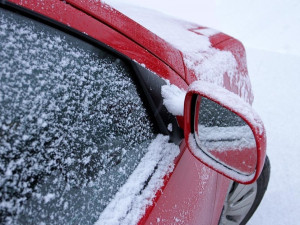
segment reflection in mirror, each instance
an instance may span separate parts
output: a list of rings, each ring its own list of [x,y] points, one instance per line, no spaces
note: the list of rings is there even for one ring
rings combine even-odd
[[[248,124],[240,117],[231,111],[220,105],[202,96],[198,96],[196,102],[195,123],[195,137],[198,147],[207,155],[229,168],[246,175],[250,175],[255,172],[257,162],[256,147],[255,139],[252,131]]]

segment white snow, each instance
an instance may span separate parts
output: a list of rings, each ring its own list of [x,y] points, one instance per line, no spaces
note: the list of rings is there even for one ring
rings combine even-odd
[[[163,186],[164,176],[173,171],[174,167],[174,160],[180,151],[178,146],[168,142],[169,138],[168,136],[158,135],[151,143],[148,148],[148,151],[132,174],[130,176],[127,181],[119,190],[112,200],[101,214],[99,219],[95,225],[125,225],[136,224],[144,214],[147,206],[151,205],[153,199],[157,191]],[[144,187],[145,183],[150,176],[152,177],[146,187]]]
[[[45,203],[47,203],[53,199],[55,198],[55,194],[53,193],[49,193],[45,195],[44,198]]]
[[[183,116],[184,107],[184,103],[186,92],[185,90],[181,89],[174,85],[170,84],[169,80],[168,82],[167,80],[167,84],[162,86],[161,91],[161,92],[163,99],[163,103],[166,107],[168,111],[172,114],[176,116]]]
[[[266,127],[268,140],[267,151],[272,166],[269,187],[263,200],[257,211],[249,221],[248,225],[266,225],[299,224],[300,210],[300,178],[299,174],[300,168],[300,134],[299,129],[300,119],[299,115],[300,105],[299,89],[300,75],[300,4],[299,0],[289,0],[285,1],[273,0],[229,0],[225,1],[219,0],[213,0],[209,1],[201,0],[167,0],[163,1],[157,0],[125,0],[124,2],[154,9],[182,19],[218,29],[235,37],[242,41],[246,48],[249,72],[255,97],[254,106],[263,120]]]
[[[199,51],[199,52],[190,53],[189,55],[185,55],[185,62],[189,68],[193,68],[196,73],[198,79],[201,80],[206,81],[217,84],[222,86],[224,79],[223,77],[226,72],[229,77],[231,82],[235,76],[239,76],[236,67],[237,67],[237,63],[234,57],[231,52],[227,51],[221,51],[215,48],[211,48],[208,50],[203,52]]]

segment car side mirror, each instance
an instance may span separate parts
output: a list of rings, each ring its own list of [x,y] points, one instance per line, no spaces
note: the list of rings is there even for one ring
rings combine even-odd
[[[249,104],[233,93],[219,86],[209,83],[201,81],[196,81],[190,86],[185,99],[184,114],[184,125],[185,139],[188,147],[192,154],[199,160],[211,168],[233,180],[245,184],[254,182],[258,177],[263,167],[264,161],[266,154],[266,138],[264,126],[261,120]]]

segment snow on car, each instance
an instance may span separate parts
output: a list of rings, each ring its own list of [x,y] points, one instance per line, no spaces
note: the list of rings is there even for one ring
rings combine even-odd
[[[239,41],[223,33],[198,25],[180,21],[153,13],[147,17],[141,17],[142,12],[125,15],[104,2],[75,0],[27,1],[12,0],[0,2],[0,35],[1,39],[0,66],[1,87],[0,92],[0,173],[1,177],[0,224],[221,224],[244,224],[254,212],[263,196],[269,176],[269,163],[266,159],[266,138],[263,123],[251,107],[253,96],[246,63],[244,48]],[[225,157],[208,153],[204,142],[217,135],[229,139],[239,137],[242,141],[238,151],[234,151],[237,145],[235,141],[226,143]],[[218,123],[218,114],[204,114],[203,100],[211,102],[210,112],[228,110],[227,124]],[[214,132],[199,132],[198,120],[204,121],[206,117],[215,122]],[[242,122],[243,129],[238,129],[239,135],[227,128],[234,118]],[[240,198],[232,199],[236,194]]]

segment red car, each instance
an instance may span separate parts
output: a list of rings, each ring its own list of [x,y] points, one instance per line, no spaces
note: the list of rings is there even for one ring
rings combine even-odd
[[[150,17],[140,11],[140,24],[100,1],[60,0],[1,0],[0,5],[0,47],[0,138],[0,224],[204,224],[244,224],[249,220],[261,201],[269,180],[270,166],[266,153],[266,137],[263,123],[251,107],[253,97],[246,64],[245,49],[239,41],[227,35],[208,28],[154,14]]]

